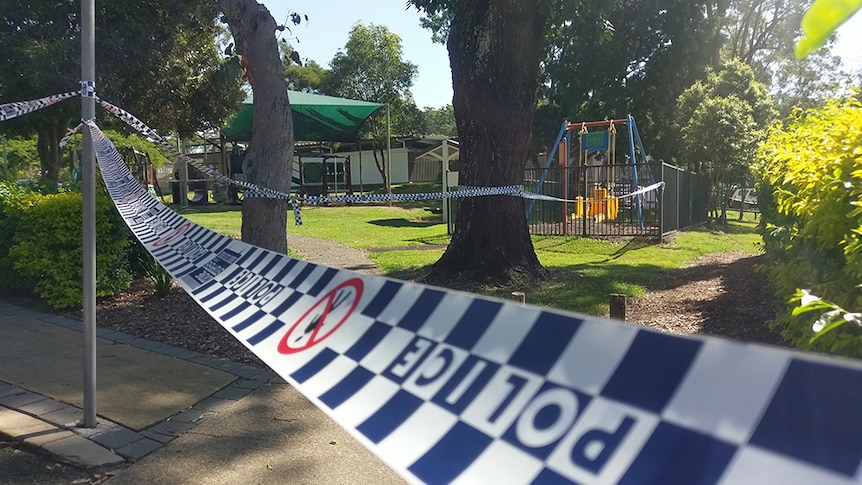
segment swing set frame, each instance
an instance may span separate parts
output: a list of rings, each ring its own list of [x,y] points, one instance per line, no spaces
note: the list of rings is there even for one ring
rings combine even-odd
[[[593,197],[576,196],[574,215],[578,217],[589,216],[605,221],[615,220],[620,204],[612,190],[614,183],[614,171],[616,159],[616,138],[618,126],[625,126],[628,133],[628,148],[633,171],[632,186],[636,191],[639,187],[638,165],[643,164],[647,169],[650,179],[654,178],[649,167],[646,152],[635,121],[630,114],[623,119],[583,122],[572,122],[564,120],[542,171],[535,191],[540,193],[548,171],[559,153],[559,162],[565,174],[569,166],[569,155],[574,147],[574,134],[578,136],[577,145],[579,152],[578,164],[585,167],[590,152],[607,151],[607,164],[609,176],[605,183],[606,187],[594,187]],[[634,195],[639,228],[644,230],[643,205],[642,194]],[[563,234],[568,234],[568,204],[573,202],[567,201],[562,203]],[[562,182],[563,199],[567,199],[569,190],[568,177],[563,177]],[[603,144],[595,143],[595,134],[604,133]],[[526,212],[526,218],[530,216],[535,200],[530,200]],[[606,131],[589,131],[589,128],[606,128]]]

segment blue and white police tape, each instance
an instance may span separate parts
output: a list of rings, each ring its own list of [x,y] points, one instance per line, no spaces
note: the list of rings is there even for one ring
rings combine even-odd
[[[10,120],[19,116],[30,113],[54,104],[60,101],[79,95],[79,92],[70,92],[41,98],[33,100],[0,104],[0,121]]]
[[[521,196],[525,198],[546,201],[557,202],[574,203],[583,202],[583,200],[576,200],[560,198],[536,193],[524,192]],[[661,181],[627,194],[613,197],[618,200],[636,196],[657,190],[663,187],[665,183]],[[610,200],[609,198],[603,199],[598,199],[592,198],[591,201],[605,201]]]
[[[95,98],[102,107],[142,134],[149,140],[162,146],[181,161],[189,164],[211,178],[222,183],[235,186],[245,191],[245,196],[251,198],[271,198],[291,201],[296,226],[302,224],[299,203],[315,205],[341,203],[432,200],[499,195],[508,195],[539,200],[563,202],[577,202],[575,201],[534,193],[524,192],[523,187],[518,185],[494,187],[470,187],[444,192],[401,194],[370,194],[334,196],[311,196],[299,198],[291,194],[243,181],[236,180],[222,174],[216,170],[183,154],[165,140],[155,131],[129,112],[97,97],[95,93],[95,83],[91,81],[81,81],[80,93],[72,92],[31,101],[17,102],[0,105],[0,121],[16,117],[51,105],[61,100],[80,95]],[[663,181],[632,193],[616,197],[620,199],[651,191],[663,185]],[[68,140],[82,126],[79,125],[67,133],[60,141],[60,146],[64,146]]]
[[[96,98],[96,88],[95,81],[89,80],[81,80],[80,83],[80,90],[79,94],[83,97],[88,98]]]
[[[105,183],[125,221],[144,246],[206,311],[258,357],[411,483],[600,484],[754,483],[859,484],[862,450],[862,366],[856,362],[710,338],[674,336],[631,325],[533,307],[326,267],[257,248],[198,226],[162,205],[136,181],[115,149],[94,123],[89,124]]]
[[[501,195],[507,195],[520,196],[523,192],[523,187],[519,185],[488,187],[466,187],[445,192],[389,194],[368,194],[337,196],[316,196],[306,197],[301,200],[307,204],[317,205],[331,203],[381,202],[396,201],[438,200],[446,198],[458,198]]]

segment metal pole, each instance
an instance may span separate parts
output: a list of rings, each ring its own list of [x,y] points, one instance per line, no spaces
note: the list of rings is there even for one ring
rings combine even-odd
[[[390,116],[390,111],[388,103],[387,105],[386,118],[387,136],[386,140],[387,154],[387,160],[386,164],[387,176],[388,183],[387,184],[387,192],[389,196],[389,206],[392,206],[391,194],[392,194],[391,188],[392,184],[391,169],[392,164],[391,151],[391,139]]]
[[[90,131],[85,127],[83,131],[82,163],[83,233],[83,325],[84,340],[83,388],[83,402],[84,408],[83,427],[96,428],[96,276],[95,172],[95,156]],[[81,1],[82,58],[81,81],[95,81],[95,0],[85,0]],[[92,120],[95,116],[95,98],[82,95],[82,120]]]
[[[442,212],[443,222],[448,224],[449,220],[449,209],[448,188],[449,157],[448,144],[448,139],[444,139],[442,143],[442,162],[441,166],[442,174],[442,189],[443,193],[442,208]]]

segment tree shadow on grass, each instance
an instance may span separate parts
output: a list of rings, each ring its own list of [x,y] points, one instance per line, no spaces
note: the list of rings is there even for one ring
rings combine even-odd
[[[390,219],[381,219],[368,221],[369,224],[385,227],[428,227],[441,224],[443,223],[440,221],[413,221],[402,218],[394,218]]]

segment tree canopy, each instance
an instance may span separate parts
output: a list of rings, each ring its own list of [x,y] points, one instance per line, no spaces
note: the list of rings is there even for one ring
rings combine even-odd
[[[215,5],[194,0],[156,0],[144,3],[128,0],[96,3],[96,86],[98,95],[134,113],[157,130],[188,136],[199,130],[219,125],[242,101],[238,71],[229,69],[220,56],[216,44],[216,36],[221,30],[216,22],[217,10]],[[17,101],[77,90],[80,72],[79,6],[77,2],[31,2],[20,0],[4,1],[0,27],[0,56],[6,63],[4,72],[0,76],[0,102]],[[69,102],[4,124],[4,131],[25,135],[38,133],[43,180],[55,184],[59,175],[60,153],[56,148],[57,143],[80,112],[79,106]]]
[[[457,136],[457,129],[455,121],[453,106],[451,104],[438,108],[426,107],[422,112],[423,130],[423,134],[430,135],[439,135],[451,137]]]
[[[711,74],[703,81],[698,81],[682,93],[676,103],[677,128],[679,132],[680,158],[692,169],[707,176],[713,196],[710,209],[719,209],[717,197],[728,184],[744,184],[749,177],[749,169],[755,158],[757,147],[764,138],[769,125],[776,115],[764,86],[755,80],[753,70],[742,61],[736,60],[729,63],[719,71]]]
[[[356,23],[353,27],[343,50],[339,50],[330,62],[331,69],[324,77],[319,90],[324,94],[359,100],[386,104],[389,110],[391,135],[414,135],[420,130],[420,115],[410,91],[417,73],[417,65],[403,59],[400,37],[382,25]],[[374,143],[376,165],[387,187],[389,182],[386,172],[385,148],[387,132],[385,112],[381,110],[369,118],[362,130],[363,135],[372,139]]]

